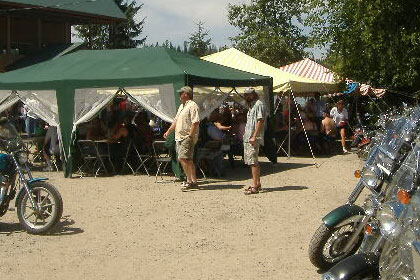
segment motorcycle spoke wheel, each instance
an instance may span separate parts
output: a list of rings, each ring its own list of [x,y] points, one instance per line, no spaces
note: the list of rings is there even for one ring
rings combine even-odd
[[[37,205],[38,211],[33,209],[31,202],[27,194],[23,199],[24,211],[23,211],[25,223],[31,227],[35,229],[39,229],[45,226],[52,221],[53,217],[52,213],[56,209],[53,209],[54,205],[49,198],[50,194],[47,189],[38,188],[33,190],[33,195],[34,201]],[[32,209],[33,212],[26,216],[26,209]],[[43,204],[48,203],[47,206]]]
[[[29,233],[36,234],[42,234],[47,232],[56,225],[61,217],[63,209],[63,205],[61,196],[53,186],[45,182],[34,182],[31,187],[31,194],[23,193],[17,198],[17,214],[20,222]],[[37,206],[32,205],[32,201]]]
[[[354,222],[351,222],[338,227],[328,227],[322,223],[313,236],[310,243],[308,252],[309,254],[309,258],[312,264],[322,270],[327,270],[346,257],[355,253],[358,249],[362,240],[362,235],[358,235],[360,236],[348,253],[344,253],[343,250],[357,226]]]
[[[326,260],[331,263],[335,263],[343,258],[343,250],[346,244],[354,230],[353,225],[345,225],[337,229],[327,241],[325,244],[323,251],[323,255]]]

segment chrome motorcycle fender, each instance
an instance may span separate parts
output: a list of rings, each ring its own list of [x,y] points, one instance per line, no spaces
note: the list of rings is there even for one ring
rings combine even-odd
[[[354,277],[370,275],[379,275],[379,256],[373,253],[363,253],[350,256],[344,259],[338,263],[325,273],[323,274],[322,279],[325,280],[348,280]]]
[[[412,245],[412,254],[414,270],[416,278],[416,279],[420,279],[420,243],[418,242],[413,242]]]
[[[350,218],[356,218],[356,217],[353,216],[361,216],[357,218],[362,218],[364,215],[364,210],[360,206],[352,204],[353,205],[345,204],[333,210],[325,216],[322,220],[326,226],[330,228],[338,225],[344,222],[348,222],[346,221]]]
[[[29,180],[28,181],[28,187],[31,188],[31,184],[37,182],[43,181],[47,181],[48,179],[49,178],[39,177],[41,178],[36,178]],[[17,207],[17,203],[19,199],[19,197],[25,193],[25,188],[23,187],[21,187],[18,192],[16,196],[15,203],[15,207]]]

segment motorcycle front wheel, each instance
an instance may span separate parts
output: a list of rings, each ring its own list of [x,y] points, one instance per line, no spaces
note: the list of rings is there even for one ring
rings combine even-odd
[[[360,235],[348,254],[342,251],[349,240],[356,227],[353,221],[347,224],[329,228],[323,222],[315,233],[310,242],[309,249],[309,258],[312,264],[322,270],[327,270],[343,259],[355,253],[358,249],[363,239],[363,234]]]
[[[63,209],[63,202],[60,194],[54,186],[45,182],[36,182],[31,184],[31,194],[34,201],[38,205],[38,210],[34,209],[32,205],[27,192],[17,198],[17,215],[20,223],[29,234],[42,234],[46,233],[56,226],[61,217]]]

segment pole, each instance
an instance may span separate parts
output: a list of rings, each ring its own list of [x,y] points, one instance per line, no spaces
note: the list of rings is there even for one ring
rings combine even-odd
[[[291,149],[291,91],[289,91],[288,107],[289,113],[289,117],[288,134],[288,159],[290,159]]]

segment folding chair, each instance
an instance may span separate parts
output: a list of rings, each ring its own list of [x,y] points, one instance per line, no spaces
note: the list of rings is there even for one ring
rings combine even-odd
[[[146,173],[149,177],[150,176],[147,165],[145,164],[154,157],[149,154],[141,154],[138,149],[134,144],[133,147],[139,161],[139,164],[136,169],[135,172],[136,173],[141,169],[143,169]]]
[[[83,177],[84,170],[87,173],[95,174],[95,178],[98,175],[100,170],[103,169],[105,173],[109,173],[108,172],[96,145],[93,141],[89,140],[78,140],[77,144],[79,148],[83,161],[83,165],[79,166],[78,170],[80,174],[80,177]]]
[[[215,171],[218,177],[221,177],[222,173],[222,169],[221,171],[222,165],[223,156],[222,145],[222,141],[209,141],[205,143],[203,148],[198,148],[197,153],[197,166],[201,172],[204,178],[205,179],[206,179],[206,175],[201,166],[200,163],[202,160],[206,160],[214,171]]]
[[[140,168],[144,170],[148,176],[150,176],[149,169],[148,171],[148,166],[145,164],[154,157],[150,154],[142,154],[139,150],[139,149],[136,145],[131,139],[130,141],[127,150],[124,162],[124,167],[127,166],[129,167],[133,174],[134,175],[139,172]],[[132,161],[130,165],[130,163],[128,159],[129,155],[133,155],[133,152],[137,159],[139,164],[135,167]],[[134,150],[134,151],[131,151],[131,149]]]
[[[161,140],[157,140],[152,143],[153,151],[157,167],[157,171],[155,177],[155,182],[157,182],[157,179],[160,174],[162,180],[163,182],[163,176],[161,176],[167,173],[164,173],[164,172],[171,161],[171,156],[170,151],[165,145],[165,141]],[[161,170],[161,168],[163,164],[163,168]]]

